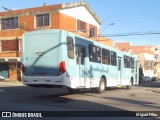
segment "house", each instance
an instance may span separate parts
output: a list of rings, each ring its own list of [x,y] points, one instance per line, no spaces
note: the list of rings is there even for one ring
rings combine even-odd
[[[133,45],[129,42],[124,42],[126,43],[117,43],[115,44],[116,48],[123,51],[132,53],[133,54],[137,54],[139,56],[139,60],[140,64],[143,69],[144,76],[148,76],[151,77],[155,76],[156,68],[155,64],[157,63],[159,50],[156,46],[147,45],[145,46],[131,46]]]
[[[121,43],[115,43],[115,48],[116,48],[122,51],[132,53],[131,46],[133,45],[129,42],[123,42]]]
[[[155,65],[157,62],[159,49],[155,46],[147,45],[149,46],[133,46],[131,47],[132,51],[138,55],[139,56],[139,60],[141,64],[143,67],[144,76],[148,76],[151,77],[155,76],[155,70],[156,72],[155,68],[156,69]]]
[[[156,69],[155,73],[155,76],[159,78],[160,80],[160,58],[157,62],[156,67],[155,71]]]
[[[0,75],[4,76],[5,78],[16,79],[20,79],[21,53],[22,47],[21,49],[22,39],[22,34],[25,32],[41,29],[62,29],[82,35],[85,37],[89,37],[89,35],[91,29],[94,34],[94,35],[90,37],[93,37],[95,41],[98,41],[99,37],[94,37],[99,35],[100,31],[101,20],[99,19],[95,13],[94,13],[86,2],[71,2],[73,3],[68,3],[53,5],[49,5],[45,4],[39,7],[29,8],[18,10],[13,10],[2,12],[0,12]],[[108,44],[112,46],[112,40],[108,39],[107,38]],[[104,43],[107,44],[107,42]]]

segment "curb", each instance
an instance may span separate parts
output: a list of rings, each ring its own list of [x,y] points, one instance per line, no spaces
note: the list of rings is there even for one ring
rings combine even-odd
[[[0,82],[0,86],[24,86],[22,82],[16,81],[12,81],[8,80],[10,81],[2,81]]]

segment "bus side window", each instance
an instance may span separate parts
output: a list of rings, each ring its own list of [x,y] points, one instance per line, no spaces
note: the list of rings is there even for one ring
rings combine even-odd
[[[127,68],[128,68],[128,59],[127,61],[128,56],[124,55],[124,67]]]
[[[131,61],[131,68],[134,69],[134,58],[131,57],[130,59],[131,59],[130,63]]]
[[[69,37],[67,37],[67,47],[68,57],[72,59],[74,59],[74,51],[73,38]]]
[[[102,63],[105,64],[109,65],[110,63],[110,51],[106,49],[103,49],[102,47]]]
[[[124,57],[124,67],[127,68],[134,68],[134,58],[126,56],[125,54]]]
[[[101,48],[97,46],[91,45],[90,43],[89,48],[89,60],[92,62],[101,63]]]
[[[111,65],[116,66],[117,66],[117,56],[116,52],[111,51]]]
[[[78,54],[79,50],[78,52],[78,46],[76,46],[76,64],[79,64],[79,52]]]
[[[81,58],[81,65],[84,65],[85,61],[84,63],[85,59],[85,48],[83,47],[81,47],[81,52],[80,50]]]

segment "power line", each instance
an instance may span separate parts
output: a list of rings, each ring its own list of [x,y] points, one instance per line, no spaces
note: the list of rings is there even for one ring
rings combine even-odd
[[[149,35],[155,35],[160,34],[160,31],[156,32],[146,32],[142,33],[138,32],[128,33],[121,33],[113,34],[99,35],[102,37],[115,37],[128,36],[136,36]]]

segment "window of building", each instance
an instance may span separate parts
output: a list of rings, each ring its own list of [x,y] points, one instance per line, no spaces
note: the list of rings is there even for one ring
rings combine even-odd
[[[154,70],[154,61],[150,60],[144,60],[144,70]]]
[[[74,51],[73,38],[69,37],[67,37],[67,45],[68,57],[72,59],[74,59]]]
[[[36,27],[40,27],[49,26],[50,24],[50,18],[49,14],[43,14],[39,15],[36,15]]]
[[[1,19],[1,28],[2,30],[11,29],[17,29],[18,27],[18,17],[13,17],[15,18],[9,18]]]
[[[86,30],[86,22],[79,20],[77,20],[77,30],[84,32],[85,32],[87,31],[83,31]]]
[[[117,66],[117,56],[116,52],[111,51],[111,65],[116,66]]]
[[[93,62],[101,63],[101,48],[97,46],[91,45],[90,43],[89,48],[89,59],[92,63]]]
[[[105,64],[109,65],[110,63],[110,51],[106,49],[102,49],[102,63]]]
[[[89,24],[89,29],[93,28],[94,30],[94,36],[98,35],[97,34],[97,27],[93,25]]]
[[[4,40],[6,41],[1,41],[1,45],[2,51],[19,51],[19,40]]]
[[[21,69],[21,62],[19,63],[17,63],[17,68],[20,69]]]

